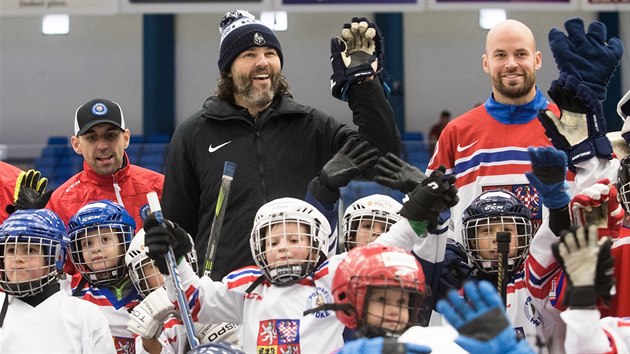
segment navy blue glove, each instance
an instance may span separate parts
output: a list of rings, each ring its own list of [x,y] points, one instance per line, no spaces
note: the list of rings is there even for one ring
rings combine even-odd
[[[608,82],[619,64],[623,51],[623,43],[618,39],[613,37],[606,41],[607,31],[606,27],[603,23],[595,21],[590,24],[585,33],[583,20],[579,18],[573,18],[564,23],[567,35],[555,28],[551,29],[548,36],[551,49],[559,71],[577,77],[595,93],[595,97],[600,101],[605,101]]]
[[[337,37],[331,38],[331,62],[333,73],[331,76],[331,92],[334,97],[344,101],[348,101],[348,91],[349,87],[383,72],[383,39],[379,30],[376,24],[370,22],[364,17],[360,18],[354,17],[351,23],[344,24],[342,31],[342,38]],[[387,95],[390,90],[383,82],[384,89]]]
[[[444,264],[440,272],[440,277],[437,292],[437,298],[440,299],[446,297],[447,292],[452,289],[459,290],[468,278],[472,270],[468,263],[468,258],[464,247],[459,243],[449,238],[446,245]]]
[[[504,305],[495,288],[487,281],[471,282],[464,283],[464,294],[469,299],[468,304],[454,289],[449,292],[447,298],[439,301],[436,306],[438,310],[460,334],[454,341],[461,347],[471,353],[498,354],[534,353],[533,349],[524,341],[518,341],[515,332],[505,314]]]
[[[564,109],[562,119],[557,118],[550,110],[540,110],[538,118],[545,129],[545,133],[551,139],[553,146],[567,153],[568,157],[568,168],[575,172],[577,163],[588,160],[594,157],[599,157],[605,159],[612,159],[612,145],[606,135],[607,131],[605,118],[603,112],[602,104],[589,87],[580,83],[575,77],[564,75],[553,83],[554,88],[549,93],[560,91],[558,87],[562,85],[563,95],[573,97],[572,105],[583,108],[579,109],[586,113],[586,117]]]
[[[532,164],[533,171],[524,173],[528,180],[541,197],[543,205],[550,209],[559,209],[567,206],[571,200],[571,196],[568,191],[569,187],[566,181],[567,161],[566,154],[552,147],[530,147],[528,150]]]
[[[407,343],[399,343],[395,338],[388,338],[379,337],[375,338],[363,338],[347,342],[342,349],[337,352],[339,354],[371,354],[375,353],[390,354],[429,354],[433,351],[427,346]]]

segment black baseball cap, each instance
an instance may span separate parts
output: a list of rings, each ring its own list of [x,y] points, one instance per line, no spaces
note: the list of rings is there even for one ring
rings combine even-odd
[[[122,111],[119,105],[115,102],[106,99],[102,99],[94,99],[80,106],[75,113],[74,130],[75,136],[79,136],[83,134],[92,127],[98,124],[104,123],[108,123],[116,126],[122,130],[125,130],[125,123]]]

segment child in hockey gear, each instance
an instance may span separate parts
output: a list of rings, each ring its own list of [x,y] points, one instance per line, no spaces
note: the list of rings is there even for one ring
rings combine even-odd
[[[491,190],[483,193],[474,200],[469,207],[465,209],[463,219],[463,242],[469,258],[478,271],[486,275],[498,275],[498,255],[496,236],[498,232],[507,232],[511,234],[508,257],[508,272],[512,273],[519,269],[526,257],[528,248],[532,238],[531,212],[513,193],[503,190]]]
[[[225,278],[223,283],[214,281],[205,276],[199,279],[186,262],[180,262],[178,268],[184,288],[192,305],[193,320],[213,322],[224,321],[243,324],[243,348],[245,352],[264,351],[289,351],[330,352],[343,346],[342,334],[344,326],[337,320],[331,311],[316,309],[322,304],[332,302],[331,289],[333,274],[345,254],[325,259],[328,237],[331,231],[327,219],[309,203],[293,198],[280,198],[263,205],[257,212],[251,234],[250,244],[257,267],[251,266],[234,271]],[[401,213],[406,218],[392,226],[389,232],[380,236],[375,243],[403,244],[410,251],[418,241],[428,253],[437,253],[438,242],[433,239],[417,237],[424,234],[428,223],[457,198],[455,189],[449,180],[442,180],[432,175],[412,192],[409,199],[403,206]],[[159,225],[155,217],[150,216],[145,220],[146,242],[152,260],[164,262],[164,255],[171,245],[178,260],[192,247],[185,232],[168,220]],[[166,284],[169,299],[175,299],[175,289],[168,278]],[[313,311],[304,316],[304,309]]]
[[[402,248],[380,244],[373,243],[357,247],[351,250],[339,265],[333,278],[332,293],[335,304],[328,309],[335,309],[337,318],[348,328],[355,329],[358,337],[397,336],[401,334],[408,328],[419,323],[422,303],[426,293],[423,270],[418,261],[407,251]]]
[[[57,215],[46,209],[28,209],[15,211],[0,227],[0,301],[3,305],[0,311],[0,352],[5,353],[63,352],[72,353],[111,353],[115,351],[106,319],[97,306],[68,296],[60,291],[58,280],[62,270],[68,238],[64,224]],[[38,334],[35,341],[33,337],[34,333]]]
[[[401,216],[397,214],[403,206],[388,195],[373,194],[359,199],[350,205],[346,210],[343,217],[342,230],[346,252],[357,246],[365,245],[373,241],[383,233],[387,232],[391,226],[400,220]]]
[[[149,353],[159,353],[164,351],[183,354],[189,349],[186,337],[186,331],[177,313],[173,304],[169,301],[164,288],[164,277],[151,259],[147,256],[145,248],[145,233],[142,228],[133,239],[125,256],[125,262],[128,268],[130,277],[139,294],[143,299],[130,313],[129,321],[127,325],[130,332],[135,333],[139,331],[134,328],[145,327],[146,332],[154,332],[151,337],[136,337],[136,348],[142,348]],[[219,341],[228,341],[234,344],[238,344],[237,331],[239,326],[227,323],[213,324],[207,324],[195,323],[195,331],[201,344]],[[196,253],[193,248],[186,256],[186,260],[196,272]]]
[[[129,318],[128,310],[133,308],[140,302],[140,297],[130,279],[124,259],[133,236],[136,225],[134,220],[122,206],[109,200],[103,200],[88,203],[69,219],[69,228],[70,242],[68,247],[73,264],[79,272],[73,275],[71,283],[72,295],[99,305],[107,317],[117,351],[128,350],[135,352],[135,340],[132,335],[127,329],[127,322]]]

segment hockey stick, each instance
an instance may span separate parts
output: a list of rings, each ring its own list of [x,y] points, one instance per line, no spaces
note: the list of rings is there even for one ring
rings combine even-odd
[[[224,167],[219,194],[218,194],[214,217],[209,237],[205,258],[204,269],[203,274],[210,278],[213,268],[217,245],[219,240],[228,199],[232,181],[236,170],[237,164],[226,160]]]
[[[497,289],[502,298],[504,305],[507,305],[506,300],[507,293],[508,269],[508,255],[510,250],[511,234],[510,232],[497,232],[496,236],[497,246],[497,250],[499,254],[498,267],[498,274]]]
[[[177,264],[172,247],[169,244],[169,249],[165,256],[167,261],[177,296],[177,301],[179,308],[182,322],[184,323],[188,339],[191,349],[196,348],[199,344],[199,340],[195,337],[195,333],[192,318],[189,310],[179,272],[177,268]],[[161,225],[163,222],[163,218],[161,210],[161,206],[156,192],[147,192],[147,198],[151,213],[155,215],[157,220]]]

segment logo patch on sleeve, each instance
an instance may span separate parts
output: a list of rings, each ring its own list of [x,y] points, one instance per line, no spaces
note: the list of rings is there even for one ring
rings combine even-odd
[[[267,320],[259,322],[259,329],[257,339],[257,353],[286,353],[297,354],[301,353],[300,346],[299,330],[300,322],[299,320],[286,319],[279,319],[275,320]]]

